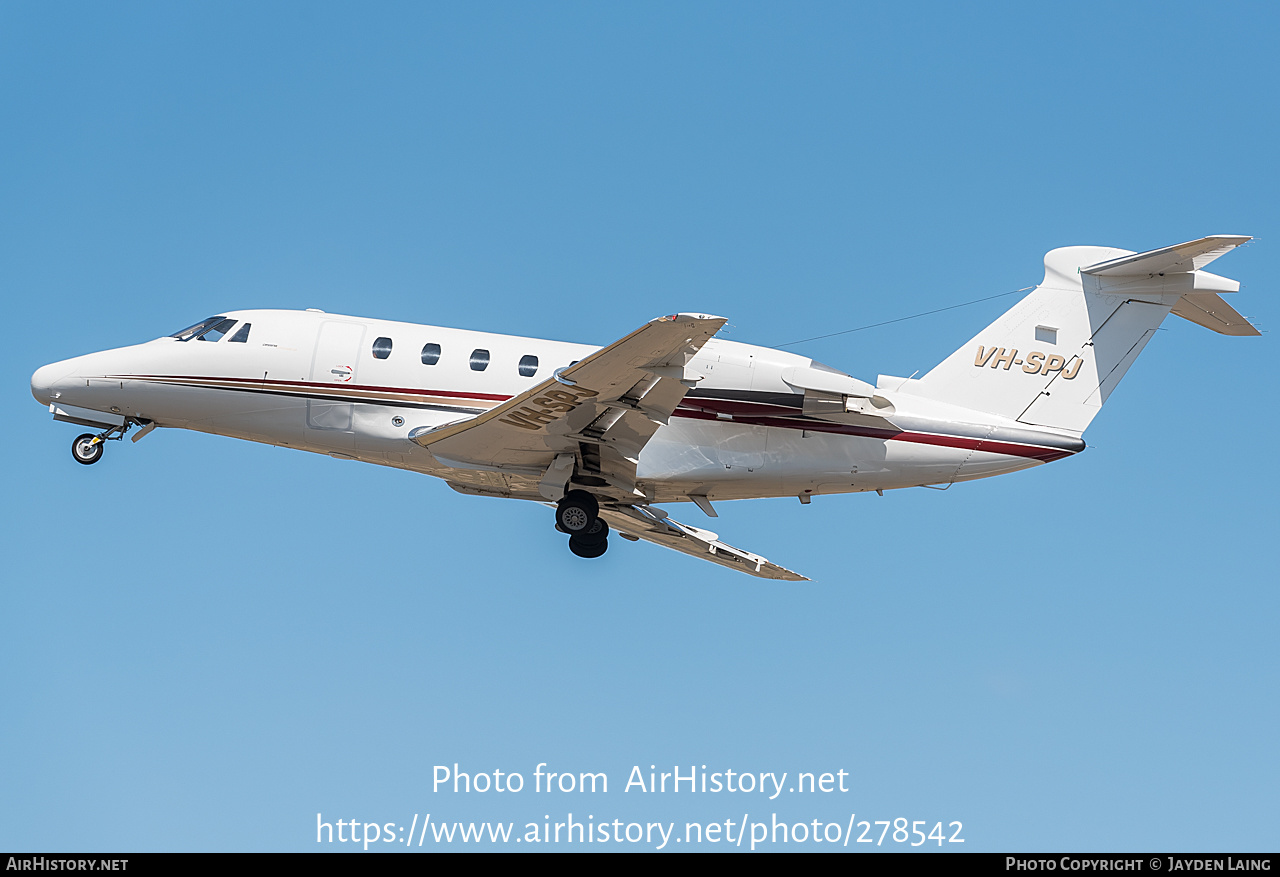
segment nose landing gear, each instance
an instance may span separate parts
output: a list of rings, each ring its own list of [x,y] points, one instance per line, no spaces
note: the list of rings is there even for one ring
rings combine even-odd
[[[137,420],[128,416],[121,426],[114,426],[96,435],[88,433],[77,436],[72,443],[72,454],[74,459],[81,464],[90,465],[101,459],[105,449],[105,442],[109,440],[120,440],[135,425],[141,425],[144,429],[133,438],[134,442],[152,430],[155,425],[153,421]]]

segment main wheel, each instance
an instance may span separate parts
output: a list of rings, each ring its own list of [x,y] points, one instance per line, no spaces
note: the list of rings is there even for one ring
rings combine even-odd
[[[596,518],[592,525],[589,526],[586,531],[573,535],[573,539],[583,546],[590,546],[598,544],[607,540],[610,530],[606,521],[601,518]]]
[[[589,493],[579,490],[572,490],[557,504],[556,523],[561,529],[572,536],[587,532],[597,519],[599,505],[595,497]]]
[[[569,550],[576,556],[589,559],[597,558],[603,555],[607,550],[608,545],[607,538],[595,544],[585,544],[580,537],[571,537],[569,540]]]
[[[89,465],[98,461],[103,455],[105,442],[92,442],[97,437],[93,434],[82,434],[75,439],[72,444],[72,453],[75,460],[82,464]]]

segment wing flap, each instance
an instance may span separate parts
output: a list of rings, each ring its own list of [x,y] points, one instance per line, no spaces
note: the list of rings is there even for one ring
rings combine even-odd
[[[642,507],[601,507],[600,514],[613,529],[623,534],[640,539],[753,576],[775,580],[794,581],[810,581],[806,577],[769,561],[763,557],[721,542],[716,533],[680,523]]]

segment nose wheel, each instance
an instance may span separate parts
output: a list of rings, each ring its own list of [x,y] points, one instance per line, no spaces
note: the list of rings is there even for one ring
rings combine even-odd
[[[155,422],[147,420],[138,420],[132,417],[126,417],[122,426],[114,426],[98,434],[80,434],[72,443],[71,451],[74,459],[81,464],[90,465],[101,459],[105,449],[105,442],[109,440],[120,440],[135,425],[142,425],[142,430],[132,438],[135,442],[155,428]]]
[[[82,434],[75,439],[72,444],[72,455],[77,462],[86,465],[90,465],[101,459],[105,448],[105,444],[101,437],[91,434]]]

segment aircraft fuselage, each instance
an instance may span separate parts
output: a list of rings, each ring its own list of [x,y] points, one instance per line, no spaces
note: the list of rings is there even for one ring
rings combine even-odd
[[[495,467],[450,466],[407,438],[412,430],[471,418],[546,380],[552,372],[600,349],[594,346],[306,311],[237,311],[221,315],[230,324],[217,339],[168,337],[71,359],[41,368],[32,378],[32,394],[44,404],[103,412],[103,424],[121,419],[223,435],[421,472],[442,478],[463,492],[538,499],[536,480]],[[797,354],[712,338],[687,365],[700,378],[638,457],[637,486],[651,502],[680,501],[694,495],[717,499],[816,495],[944,484],[1010,472],[1069,455],[1084,447],[1077,437],[1033,429],[979,412],[877,389],[874,401],[854,410],[832,401],[840,396],[804,388],[847,377]]]

